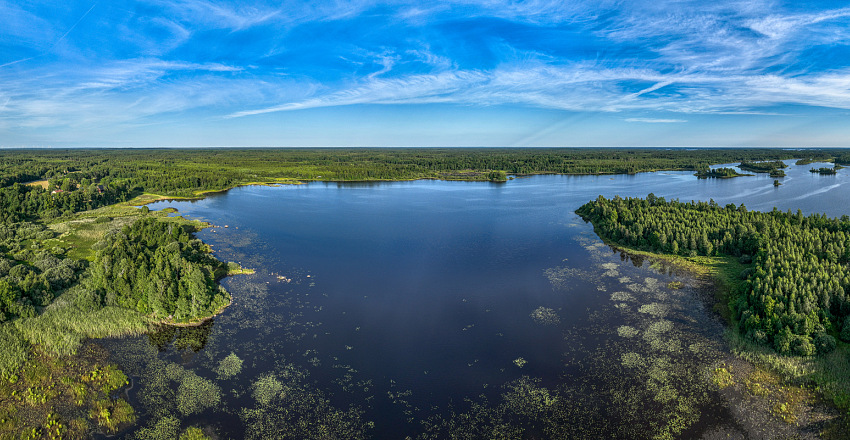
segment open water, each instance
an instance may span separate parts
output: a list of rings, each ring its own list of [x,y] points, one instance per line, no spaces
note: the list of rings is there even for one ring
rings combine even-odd
[[[152,336],[101,341],[135,380],[130,395],[145,431],[131,430],[121,435],[151,435],[168,417],[182,428],[195,425],[222,438],[267,437],[291,433],[296,438],[323,438],[322,426],[336,426],[340,438],[366,436],[379,439],[442,438],[454,432],[474,438],[498,436],[590,438],[595,436],[629,438],[751,435],[752,427],[734,417],[728,403],[710,386],[709,371],[729,358],[722,327],[694,279],[663,266],[631,258],[604,245],[574,210],[598,196],[647,196],[744,204],[751,210],[781,209],[838,216],[850,214],[847,170],[825,177],[807,170],[829,164],[792,165],[779,186],[766,176],[700,180],[687,171],[605,176],[538,176],[515,179],[503,184],[433,181],[374,183],[314,183],[275,187],[245,186],[192,202],[159,202],[151,209],[176,208],[179,214],[214,224],[198,234],[222,261],[236,261],[257,272],[222,280],[235,301],[224,313],[200,328],[165,331]],[[222,373],[221,362],[232,353],[243,362],[237,374]],[[204,391],[193,391],[188,376],[202,378]]]

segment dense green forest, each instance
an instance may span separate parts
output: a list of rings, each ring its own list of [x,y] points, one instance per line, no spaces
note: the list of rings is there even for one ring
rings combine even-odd
[[[601,197],[582,206],[577,212],[592,222],[600,236],[626,246],[679,255],[733,256],[753,265],[740,275],[746,280],[731,302],[741,333],[760,344],[771,344],[777,352],[807,356],[835,349],[837,336],[850,342],[850,272],[847,265],[850,260],[850,217],[835,219],[817,214],[805,216],[800,212],[754,212],[741,205],[720,206],[714,202],[689,202],[669,201],[651,194],[645,199],[616,197],[610,200]]]
[[[216,284],[216,274],[222,275],[227,272],[223,264],[210,255],[206,247],[200,240],[192,238],[191,234],[181,225],[144,218],[118,231],[114,231],[97,245],[97,254],[88,273],[87,287],[97,294],[102,304],[127,308],[155,318],[179,322],[184,322],[210,316],[228,304],[230,300],[229,294]]]

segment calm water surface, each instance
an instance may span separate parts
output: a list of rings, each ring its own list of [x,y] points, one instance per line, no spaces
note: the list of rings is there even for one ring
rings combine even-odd
[[[435,426],[461,420],[470,407],[465,398],[496,408],[517,380],[528,379],[559,402],[524,420],[527,435],[616,435],[639,438],[669,431],[682,437],[746,431],[705,383],[705,369],[724,358],[721,324],[716,321],[687,276],[627,258],[601,244],[591,229],[573,211],[595,197],[655,195],[684,201],[713,199],[720,204],[744,204],[752,210],[789,209],[839,216],[850,213],[847,170],[828,177],[807,172],[816,165],[791,166],[778,189],[766,175],[720,180],[699,180],[687,171],[608,176],[534,176],[501,184],[431,181],[380,183],[317,183],[277,187],[242,187],[195,202],[160,202],[151,209],[176,208],[180,214],[216,225],[197,234],[225,261],[238,261],[257,273],[223,280],[235,302],[211,324],[196,329],[102,342],[116,352],[116,360],[136,376],[130,396],[140,411],[142,426],[152,427],[164,416],[152,394],[181,393],[179,380],[155,386],[148,384],[162,367],[190,371],[210,381],[222,391],[220,403],[199,413],[174,413],[184,426],[201,426],[228,439],[260,434],[257,419],[245,415],[244,408],[257,408],[257,380],[272,375],[285,385],[295,374],[301,387],[339,410],[358,409],[362,420],[375,422],[369,433],[373,438],[415,437]],[[242,372],[228,379],[216,374],[218,363],[231,352],[243,360]],[[658,425],[673,414],[688,419],[686,430]],[[684,282],[685,289],[669,288],[670,281]],[[641,413],[658,412],[658,424]]]

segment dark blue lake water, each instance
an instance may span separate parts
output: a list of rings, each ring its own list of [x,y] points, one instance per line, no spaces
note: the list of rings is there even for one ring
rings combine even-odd
[[[199,413],[174,412],[182,427],[199,426],[224,438],[261,437],[274,431],[263,425],[304,420],[315,429],[354,407],[361,422],[374,422],[366,431],[371,438],[439,438],[457,427],[468,435],[501,419],[523,427],[523,437],[618,435],[629,439],[669,433],[675,437],[697,437],[713,432],[740,433],[748,429],[732,417],[726,403],[704,383],[706,368],[728,357],[722,338],[723,325],[714,318],[694,282],[686,275],[624,256],[604,245],[573,211],[596,196],[647,196],[744,204],[751,210],[790,209],[838,216],[850,214],[847,171],[824,177],[807,171],[816,164],[790,167],[779,188],[766,176],[700,180],[687,171],[608,176],[539,176],[515,179],[503,184],[432,181],[377,183],[315,183],[274,187],[244,186],[194,202],[159,202],[151,209],[176,208],[180,214],[214,224],[197,235],[212,246],[218,258],[255,269],[257,273],[228,278],[222,283],[233,295],[234,303],[208,326],[160,338],[158,351],[143,337],[104,342],[115,349],[118,361],[135,365],[134,400],[145,424],[152,428],[163,415],[154,410],[156,389],[145,384],[171,364],[209,380],[220,390],[220,401]],[[281,406],[296,405],[285,397],[297,395],[314,403],[273,416],[258,391],[269,376],[282,385],[276,396]],[[241,372],[225,379],[216,373],[221,360],[232,352],[243,361]],[[664,427],[653,421],[684,414],[690,418],[684,429]],[[513,406],[544,408],[534,414],[517,416]],[[476,416],[467,398],[489,408]],[[171,390],[179,400],[181,381],[172,378]],[[684,282],[685,289],[669,288],[670,281]]]

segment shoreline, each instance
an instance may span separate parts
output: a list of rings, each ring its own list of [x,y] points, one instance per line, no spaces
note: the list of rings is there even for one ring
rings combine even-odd
[[[813,419],[808,427],[819,428],[818,438],[825,433],[827,439],[845,439],[843,432],[850,422],[848,415],[835,400],[835,396],[827,395],[828,380],[824,366],[820,365],[822,355],[809,358],[779,355],[769,348],[757,345],[744,339],[737,328],[737,321],[733,318],[729,304],[732,292],[738,281],[729,276],[733,270],[721,266],[730,263],[734,266],[746,267],[731,257],[688,257],[679,255],[661,254],[624,246],[598,235],[594,224],[594,233],[605,245],[618,252],[668,264],[691,275],[706,285],[696,287],[705,292],[704,299],[710,302],[711,310],[724,326],[724,341],[734,362],[713,370],[710,379],[719,386],[719,392],[734,399],[745,397],[758,400],[757,405],[763,410],[787,424],[803,429],[798,420],[798,415]],[[762,379],[765,386],[751,382],[747,376],[756,375]],[[724,375],[722,383],[717,380]]]

